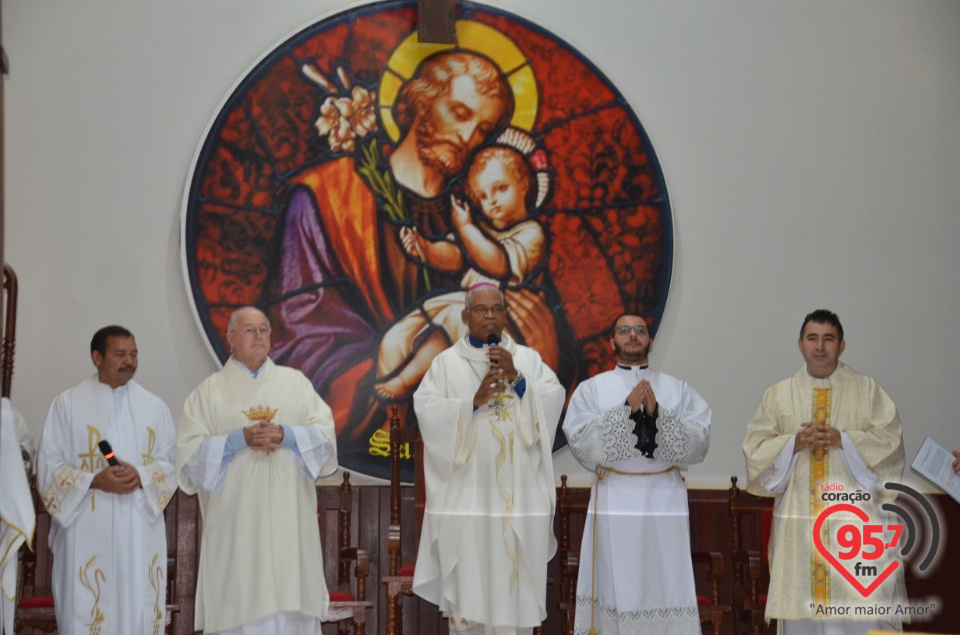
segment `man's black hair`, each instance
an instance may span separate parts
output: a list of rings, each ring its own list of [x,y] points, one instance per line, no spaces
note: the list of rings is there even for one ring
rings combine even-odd
[[[818,324],[829,324],[835,326],[838,332],[839,341],[844,341],[844,330],[837,315],[831,311],[824,309],[818,309],[806,315],[800,331],[800,338],[803,338],[806,325],[810,322],[814,322]]]
[[[133,337],[133,334],[127,329],[121,326],[115,325],[111,325],[99,329],[94,335],[91,341],[90,348],[90,352],[98,351],[101,355],[105,355],[109,337]]]

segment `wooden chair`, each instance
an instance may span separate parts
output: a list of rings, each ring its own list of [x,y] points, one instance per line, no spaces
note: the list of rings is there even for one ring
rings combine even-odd
[[[576,585],[579,566],[579,547],[586,518],[589,500],[589,490],[577,490],[580,495],[573,501],[571,491],[567,484],[568,475],[561,475],[561,484],[557,494],[557,534],[558,546],[557,559],[559,610],[561,617],[560,627],[562,635],[573,635],[576,604]],[[571,536],[571,528],[580,530],[581,535]],[[586,491],[586,498],[582,495]]]
[[[561,614],[561,634],[572,635],[574,631],[577,580],[579,567],[582,530],[587,518],[591,490],[585,488],[572,491],[567,485],[567,475],[561,475],[561,485],[558,491],[558,539],[559,607]],[[718,552],[692,552],[693,568],[704,567],[709,590],[706,595],[698,593],[697,600],[701,626],[705,632],[709,631],[717,635],[722,633],[724,615],[731,613],[731,606],[720,604],[719,585],[724,575],[723,556]]]
[[[2,346],[0,346],[0,389],[4,397],[10,397],[13,377],[16,340],[16,319],[18,296],[18,282],[14,269],[5,263],[3,269],[3,289],[4,301]]]
[[[16,323],[18,288],[18,282],[14,270],[8,265],[4,263],[3,272],[3,322],[2,326],[3,334],[0,346],[0,396],[10,398],[11,394],[16,343]],[[26,450],[20,450],[28,475],[33,472],[32,460]]]
[[[759,635],[768,629],[764,620],[769,580],[768,548],[773,514],[773,498],[755,496],[739,489],[736,476],[732,476],[729,500],[729,510],[731,522],[731,556],[733,567],[733,609],[735,632],[739,634],[748,632]],[[771,622],[771,632],[775,625]]]
[[[425,491],[421,442],[417,428],[402,429],[400,424],[399,407],[392,407],[390,421],[391,474],[390,493],[390,521],[388,527],[388,575],[382,578],[387,594],[386,619],[386,635],[400,635],[402,631],[402,600],[404,595],[411,595],[416,558],[416,549],[419,544],[425,506]],[[407,555],[402,554],[401,495],[400,467],[403,455],[411,451],[414,459],[414,549]]]
[[[724,616],[732,613],[731,605],[720,605],[719,582],[723,579],[725,571],[722,554],[718,552],[692,552],[692,561],[695,572],[699,568],[704,569],[706,578],[709,588],[707,594],[697,593],[698,610],[702,630],[707,633],[707,626],[714,635],[721,635],[723,631]]]
[[[14,633],[33,633],[38,631],[44,633],[52,633],[57,631],[52,592],[52,554],[47,547],[47,540],[51,519],[44,506],[36,488],[35,476],[30,481],[30,488],[37,517],[33,551],[25,545],[20,548],[20,567],[17,585],[17,604],[15,610]]]
[[[355,635],[365,635],[366,611],[373,608],[373,602],[366,599],[366,583],[369,572],[369,557],[366,548],[351,547],[353,496],[349,473],[345,471],[340,487],[320,487],[317,494],[318,498],[317,517],[324,553],[324,573],[327,580],[336,579],[336,585],[328,585],[329,599],[329,609],[324,621],[337,622],[338,633],[345,634],[352,629]],[[327,540],[332,534],[337,537],[336,542]],[[328,553],[328,544],[336,546]],[[351,577],[351,564],[354,568]]]

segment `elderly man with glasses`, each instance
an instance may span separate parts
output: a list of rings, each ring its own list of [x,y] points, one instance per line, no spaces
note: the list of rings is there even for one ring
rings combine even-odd
[[[704,460],[709,445],[711,412],[706,402],[682,380],[648,369],[648,358],[653,342],[646,319],[638,314],[619,315],[613,322],[610,344],[617,357],[617,366],[580,384],[571,398],[563,426],[572,454],[587,469],[597,474],[591,497],[590,510],[584,531],[578,580],[575,632],[620,633],[700,634],[700,628],[690,548],[687,494],[679,469]]]
[[[316,522],[316,478],[333,472],[338,467],[333,415],[301,371],[279,366],[269,359],[271,328],[266,316],[255,307],[242,307],[230,316],[226,334],[232,355],[221,370],[206,379],[187,397],[178,431],[176,463],[181,489],[188,494],[198,494],[203,523],[196,601],[195,628],[209,634],[242,635],[273,635],[278,634],[319,635],[328,600],[323,574],[320,538]]]
[[[449,619],[450,633],[481,633],[501,635],[530,632],[546,618],[546,568],[557,547],[552,532],[555,498],[552,447],[566,391],[535,350],[516,343],[504,330],[506,318],[503,294],[494,284],[480,283],[468,289],[461,317],[470,332],[435,358],[413,398],[424,447],[426,506],[413,587],[414,592],[437,605]]]

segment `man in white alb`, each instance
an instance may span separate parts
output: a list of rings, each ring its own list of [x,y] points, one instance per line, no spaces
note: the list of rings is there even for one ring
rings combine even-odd
[[[597,474],[583,536],[578,579],[575,633],[585,635],[592,629],[604,635],[644,633],[700,634],[700,627],[691,558],[687,494],[679,469],[704,459],[709,445],[711,412],[706,402],[682,380],[648,369],[648,356],[654,344],[645,318],[628,312],[613,321],[610,341],[617,358],[617,367],[581,383],[571,398],[563,426],[571,451],[580,464]]]
[[[767,621],[777,619],[779,632],[791,635],[821,635],[864,634],[871,630],[900,629],[896,606],[907,601],[902,565],[867,596],[853,586],[814,548],[813,528],[818,516],[842,495],[860,494],[854,505],[867,514],[872,524],[901,524],[898,518],[881,510],[882,503],[891,501],[897,493],[884,489],[885,482],[901,480],[905,460],[901,424],[895,404],[874,379],[860,374],[838,360],[845,347],[843,327],[835,313],[821,309],[805,316],[798,344],[806,365],[797,374],[769,388],[748,427],[743,446],[748,475],[748,491],[760,496],[776,496],[769,549],[770,583],[765,614]],[[830,513],[821,528],[821,542],[837,558],[837,531],[848,524],[861,534],[865,523],[851,512]],[[896,549],[888,549],[868,563],[882,572],[898,558]],[[892,542],[892,532],[886,530],[879,535],[885,544]],[[887,617],[877,619],[877,607],[886,607]],[[862,577],[864,588],[873,580]],[[868,492],[870,500],[859,499]]]
[[[16,407],[14,407],[8,397],[2,397],[3,408],[8,409],[11,419],[14,423],[16,436],[18,442],[22,453],[22,459],[25,471],[28,477],[33,474],[35,470],[36,450],[32,437],[22,415]]]
[[[415,593],[438,606],[449,619],[451,633],[484,633],[488,635],[528,634],[545,619],[547,564],[557,548],[552,529],[555,501],[552,447],[565,394],[555,375],[534,350],[517,343],[503,331],[507,321],[503,295],[494,284],[481,283],[467,290],[462,318],[470,332],[436,357],[413,398],[424,447],[426,506],[413,587]]]
[[[196,602],[195,628],[208,634],[251,635],[319,635],[328,604],[317,521],[316,479],[337,469],[333,415],[301,371],[275,365],[269,358],[271,327],[264,313],[253,307],[242,307],[230,315],[226,335],[232,354],[221,370],[204,380],[187,398],[177,433],[177,469],[182,489],[189,494],[198,493],[203,523]]]
[[[35,455],[32,439],[18,411],[14,408],[6,396],[0,399],[0,482],[4,483],[0,491],[0,631],[13,633],[19,563],[18,552],[21,545],[26,543],[32,546],[36,522],[36,515],[28,481]]]
[[[163,511],[177,489],[173,463],[175,429],[169,410],[161,400],[132,380],[138,364],[138,349],[132,333],[121,326],[102,327],[91,339],[91,358],[98,372],[60,395],[53,401],[41,435],[37,457],[37,488],[52,519],[49,544],[54,556],[53,591],[58,630],[63,635],[97,633],[101,635],[158,634],[165,628],[167,569],[166,535]],[[98,446],[104,440],[111,446],[115,457],[105,457]],[[117,460],[115,465],[108,465],[108,458]]]

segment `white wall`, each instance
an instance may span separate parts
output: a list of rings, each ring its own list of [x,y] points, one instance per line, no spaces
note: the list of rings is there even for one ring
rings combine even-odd
[[[960,1],[807,0],[803,2],[655,0],[503,0],[499,5],[559,34],[600,67],[637,109],[659,155],[672,199],[677,241],[673,285],[653,356],[654,366],[688,380],[714,407],[713,446],[706,462],[690,470],[688,485],[725,487],[731,474],[744,475],[740,441],[766,386],[795,372],[802,363],[795,344],[803,314],[820,306],[838,311],[847,332],[846,362],[878,379],[899,405],[910,459],[927,434],[951,447],[960,447],[956,416],[960,379],[959,294],[955,282],[960,265]],[[183,282],[179,253],[180,202],[187,170],[200,137],[226,92],[256,58],[293,31],[349,4],[332,0],[4,0],[2,41],[12,68],[6,80],[6,257],[22,281],[14,398],[38,438],[51,398],[93,370],[87,353],[90,334],[105,323],[123,323],[136,333],[142,357],[137,379],[165,399],[176,416],[189,390],[217,367],[202,341]],[[558,457],[558,473],[577,471],[566,451]]]

